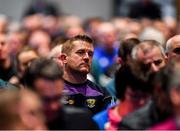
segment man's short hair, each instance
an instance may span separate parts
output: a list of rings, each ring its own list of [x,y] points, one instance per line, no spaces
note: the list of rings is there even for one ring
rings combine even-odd
[[[140,43],[140,40],[139,40],[135,38],[132,38],[124,40],[120,43],[120,46],[118,52],[118,56],[121,57],[124,62],[128,61],[127,60],[128,55],[131,55],[132,50],[134,46]]]
[[[126,64],[121,67],[115,74],[115,83],[116,95],[118,99],[123,100],[125,97],[125,92],[127,88],[128,87],[135,91],[141,91],[145,93],[147,93],[151,90],[148,84],[149,75],[147,75],[143,77],[142,78],[140,74],[144,73],[143,72],[142,70],[139,70],[133,67],[136,65],[133,63],[130,64]]]
[[[138,56],[138,51],[140,50],[145,54],[150,51],[154,48],[156,47],[159,48],[160,51],[163,57],[165,58],[166,56],[164,49],[159,42],[158,42],[154,40],[145,40],[143,41],[139,44],[134,47],[132,51],[132,54],[131,55],[134,60],[138,60],[137,54]]]
[[[16,58],[17,64],[20,64],[19,57],[22,53],[30,51],[34,52],[38,57],[38,55],[37,51],[33,48],[29,46],[26,46],[24,47],[17,53]]]
[[[169,51],[172,47],[172,38],[170,38],[166,43],[166,49],[165,50],[167,54]]]
[[[32,61],[31,65],[27,68],[25,75],[25,81],[28,87],[33,88],[34,84],[34,83],[38,78],[42,78],[50,80],[64,79],[62,78],[63,76],[63,69],[59,67],[57,63],[54,61],[50,59],[43,58],[39,58],[37,59],[33,61]]]
[[[74,43],[74,41],[78,41],[78,40],[87,42],[91,44],[95,43],[93,41],[89,36],[85,35],[77,35],[73,37],[68,40],[63,44],[62,49],[62,53],[69,54],[72,50],[74,47],[73,41]]]

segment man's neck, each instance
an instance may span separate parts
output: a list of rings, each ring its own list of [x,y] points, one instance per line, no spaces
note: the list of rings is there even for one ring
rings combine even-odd
[[[84,83],[87,79],[87,75],[77,74],[79,73],[73,73],[69,71],[68,73],[68,71],[64,71],[64,75],[63,78],[67,81],[74,84],[79,84]]]
[[[2,60],[0,63],[2,68],[7,69],[9,68],[11,63],[10,60],[11,59],[4,59],[6,60]]]

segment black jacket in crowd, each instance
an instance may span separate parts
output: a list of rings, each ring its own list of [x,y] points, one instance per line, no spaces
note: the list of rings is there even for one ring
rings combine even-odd
[[[144,130],[149,128],[160,122],[161,122],[167,118],[169,117],[168,112],[167,114],[161,113],[160,112],[155,103],[153,102],[155,101],[150,100],[145,106],[139,109],[134,112],[131,113],[123,118],[122,122],[119,125],[119,129],[122,130]]]
[[[96,124],[93,120],[90,112],[85,109],[81,109],[73,107],[63,106],[65,107],[62,107],[57,118],[55,120],[48,123],[47,124],[49,130],[98,130],[98,126]]]

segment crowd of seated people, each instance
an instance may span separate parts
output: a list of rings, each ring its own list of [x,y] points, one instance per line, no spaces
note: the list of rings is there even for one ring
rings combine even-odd
[[[167,23],[160,19],[148,19],[146,18],[136,19],[117,17],[105,20],[99,17],[95,17],[89,18],[83,21],[80,17],[72,15],[60,15],[49,12],[38,11],[34,11],[24,15],[20,22],[16,24],[5,16],[6,19],[0,19],[0,23],[4,23],[0,28],[0,129],[3,130],[84,130],[173,130],[180,129],[179,116],[180,118],[180,93],[179,89],[180,85],[180,39],[178,22]]]

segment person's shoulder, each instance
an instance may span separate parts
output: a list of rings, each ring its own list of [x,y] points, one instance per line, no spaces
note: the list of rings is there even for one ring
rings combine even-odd
[[[0,79],[0,86],[1,88],[5,88],[7,84],[7,82],[3,81],[5,80]]]
[[[1,79],[0,80],[0,88],[7,89],[17,89],[17,87],[8,82]]]
[[[150,102],[148,103],[143,107],[142,107],[139,109],[129,114],[123,118],[119,126],[119,129],[139,129],[137,130],[145,129],[149,125],[151,124],[150,115],[150,107],[151,103]]]
[[[95,122],[92,118],[92,113],[88,110],[84,108],[80,108],[71,106],[63,106],[63,110],[64,114],[63,114],[67,123],[68,123],[68,129],[79,130],[94,130],[96,129],[97,131],[98,127],[97,124]]]
[[[93,82],[89,80],[87,80],[87,85],[92,88],[99,91],[99,92],[103,93],[103,94],[107,92],[107,90],[103,87],[100,86]]]
[[[92,113],[88,110],[85,108],[81,108],[70,106],[63,106],[64,113],[68,115],[75,115],[73,114],[77,115],[82,114],[83,115],[92,116]]]
[[[82,123],[86,122],[87,121],[93,121],[91,120],[93,115],[88,109],[84,108],[80,108],[72,106],[65,106],[64,104],[63,108],[64,116],[65,116],[67,120],[73,121],[79,119],[83,120],[82,121]]]
[[[108,109],[104,110],[98,113],[93,116],[93,120],[96,122],[100,129],[104,130],[104,125],[107,121],[108,123],[109,118],[108,117]]]
[[[90,88],[101,89],[101,87],[95,83],[87,79],[87,81],[86,81],[88,86],[92,87]]]
[[[95,90],[99,92],[104,96],[104,100],[107,101],[109,101],[111,104],[112,97],[105,87],[102,87],[89,80],[87,80],[87,82],[88,86]]]
[[[177,128],[175,120],[173,118],[169,118],[163,122],[160,123],[156,125],[149,129],[149,131],[152,130],[177,130]]]

